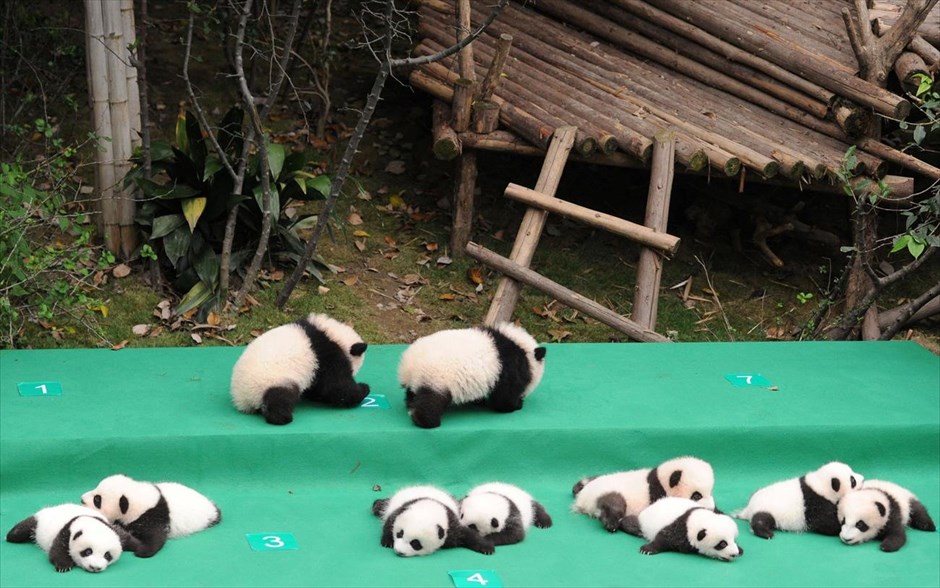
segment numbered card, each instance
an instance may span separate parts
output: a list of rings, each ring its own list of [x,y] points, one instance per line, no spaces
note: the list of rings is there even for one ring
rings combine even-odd
[[[21,382],[17,384],[18,390],[20,396],[57,396],[62,395],[62,388],[60,382],[50,381],[38,381],[34,382]]]
[[[360,405],[363,408],[375,408],[386,409],[390,408],[390,403],[384,394],[370,394],[364,398]]]
[[[297,542],[291,533],[248,533],[246,537],[252,550],[257,551],[268,551],[295,550],[299,549]]]
[[[485,586],[487,588],[502,588],[502,584],[495,571],[491,570],[457,570],[448,572],[456,588],[480,588]]]
[[[769,380],[760,374],[754,373],[738,373],[736,374],[726,374],[725,377],[732,385],[739,387],[747,387],[751,386],[762,387],[768,387],[771,385]]]

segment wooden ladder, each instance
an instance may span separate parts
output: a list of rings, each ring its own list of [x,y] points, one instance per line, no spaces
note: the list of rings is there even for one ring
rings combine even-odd
[[[639,341],[665,342],[670,340],[655,331],[656,313],[663,254],[675,254],[680,239],[665,232],[674,167],[674,135],[663,132],[655,138],[645,226],[607,215],[554,197],[575,138],[576,127],[557,128],[549,147],[534,190],[510,183],[505,192],[506,196],[528,204],[509,259],[472,242],[466,245],[467,254],[504,274],[498,286],[485,319],[485,324],[510,321],[523,284],[531,286]],[[632,320],[623,316],[537,273],[529,268],[550,211],[626,237],[642,244]]]

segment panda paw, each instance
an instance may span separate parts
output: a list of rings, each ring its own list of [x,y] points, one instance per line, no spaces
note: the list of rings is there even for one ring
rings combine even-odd
[[[641,554],[646,555],[654,555],[659,553],[659,550],[652,546],[652,544],[646,544],[642,546],[639,550]]]
[[[69,566],[56,565],[55,568],[57,572],[62,573],[70,572],[71,571],[73,566],[69,565]]]

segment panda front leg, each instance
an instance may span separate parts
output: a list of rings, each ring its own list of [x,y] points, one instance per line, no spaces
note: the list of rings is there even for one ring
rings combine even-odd
[[[887,534],[883,539],[880,545],[880,550],[887,552],[893,552],[897,551],[906,544],[906,533],[903,527],[900,527],[892,533]]]
[[[452,398],[448,391],[438,392],[430,388],[422,387],[413,392],[409,390],[406,394],[406,401],[410,415],[415,425],[424,428],[436,428],[440,426],[442,415],[446,408],[451,404]]]
[[[285,425],[291,423],[293,419],[293,410],[296,405],[300,395],[300,389],[295,385],[288,386],[278,386],[272,387],[266,390],[262,399],[261,413],[269,424],[278,425]]]
[[[626,500],[619,494],[612,492],[601,496],[598,500],[599,518],[608,532],[614,533],[620,528],[621,522],[626,514]]]

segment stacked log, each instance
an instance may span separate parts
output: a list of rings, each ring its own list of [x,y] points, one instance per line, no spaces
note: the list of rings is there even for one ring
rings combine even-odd
[[[859,173],[883,176],[886,160],[932,177],[940,177],[940,170],[872,139],[858,139],[869,129],[874,113],[904,119],[911,107],[906,99],[858,78],[854,58],[839,11],[852,3],[809,0],[581,0],[535,0],[522,6],[513,2],[474,44],[478,79],[486,73],[488,64],[498,57],[499,37],[512,36],[512,49],[504,64],[504,78],[492,96],[502,127],[542,150],[556,127],[575,124],[579,130],[575,151],[582,157],[622,152],[641,162],[648,162],[652,137],[665,129],[676,134],[676,161],[690,170],[701,169],[706,161],[711,171],[731,176],[746,168],[767,179],[778,174],[793,181],[831,181],[843,163],[844,153],[852,143],[858,146]],[[430,54],[454,43],[454,0],[420,0],[418,54]],[[457,66],[455,59],[419,67],[411,76],[414,86],[450,102]],[[486,16],[486,7],[473,6],[472,22],[478,23]],[[480,145],[484,133],[467,139]],[[515,142],[500,140],[501,149]]]

